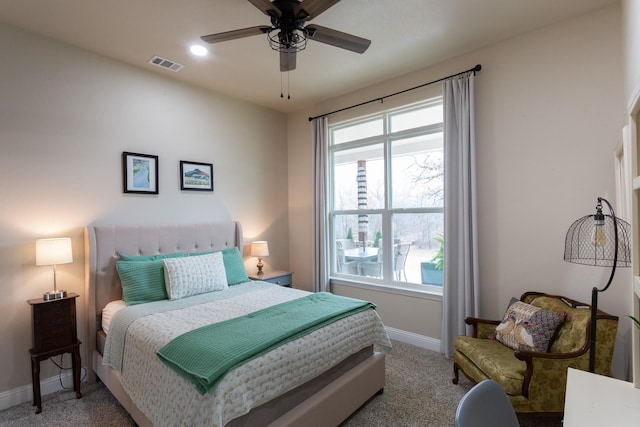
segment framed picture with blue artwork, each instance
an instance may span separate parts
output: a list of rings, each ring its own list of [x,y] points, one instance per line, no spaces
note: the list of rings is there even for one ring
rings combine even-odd
[[[127,152],[123,152],[122,158],[123,168],[123,193],[158,194],[159,190],[158,185],[158,156]]]
[[[213,166],[209,163],[205,163],[186,161],[180,161],[180,182],[181,190],[202,191],[213,191]]]

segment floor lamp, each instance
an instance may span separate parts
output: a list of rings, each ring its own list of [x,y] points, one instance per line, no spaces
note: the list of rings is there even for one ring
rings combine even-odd
[[[565,241],[564,260],[573,263],[604,267],[611,267],[611,273],[607,284],[601,290],[594,286],[592,290],[590,338],[589,372],[595,372],[595,351],[598,293],[606,291],[611,284],[617,267],[630,267],[631,263],[630,244],[630,224],[621,219],[616,217],[611,204],[605,199],[599,197],[595,215],[587,215],[575,221],[568,230]],[[610,211],[610,216],[602,213],[602,202],[606,203]]]

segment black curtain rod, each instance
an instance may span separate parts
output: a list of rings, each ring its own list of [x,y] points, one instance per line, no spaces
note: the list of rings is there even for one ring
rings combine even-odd
[[[357,104],[353,105],[330,112],[313,117],[309,117],[308,120],[311,121],[315,119],[331,115],[340,112],[375,102],[380,101],[382,102],[385,98],[388,98],[394,96],[426,86],[439,82],[464,74],[471,72],[479,72],[482,68],[481,64],[477,64],[476,66],[468,70],[464,71],[445,77],[426,83],[407,89],[397,92],[381,97]]]

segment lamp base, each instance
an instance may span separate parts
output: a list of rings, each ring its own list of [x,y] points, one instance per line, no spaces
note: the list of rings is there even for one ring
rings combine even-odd
[[[46,301],[57,299],[65,298],[67,294],[68,293],[64,290],[53,290],[43,294],[43,299]]]

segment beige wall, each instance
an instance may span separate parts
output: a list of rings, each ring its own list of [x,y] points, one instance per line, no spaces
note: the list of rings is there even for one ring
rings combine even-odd
[[[384,321],[386,327],[394,328],[394,333],[401,331],[419,335],[421,337],[408,339],[408,342],[438,351],[438,348],[432,348],[433,344],[432,340],[425,340],[424,336],[439,341],[441,323],[438,319],[442,318],[442,305],[439,299],[426,299],[414,293],[400,294],[386,292],[380,289],[368,289],[338,284],[332,284],[332,292],[340,295],[367,300],[376,304],[378,313]],[[392,338],[400,338],[392,335]]]
[[[78,313],[80,340],[85,341],[83,276],[84,272],[83,227],[89,223],[167,223],[235,219],[244,225],[245,243],[259,237],[269,240],[271,257],[265,258],[266,267],[286,269],[288,265],[286,120],[283,114],[179,84],[150,72],[125,65],[40,37],[0,25],[0,51],[3,55],[0,79],[0,308],[3,320],[0,324],[0,367],[0,393],[30,384],[31,313],[26,300],[40,296],[52,286],[52,268],[35,266],[35,238],[67,235],[73,238],[74,264],[58,266],[58,286],[80,294]],[[159,196],[122,194],[121,154],[124,150],[159,155]],[[210,162],[214,165],[215,191],[211,193],[179,191],[179,160]],[[49,362],[43,362],[42,379],[58,374]],[[249,271],[255,268],[256,259],[246,257]]]
[[[530,33],[401,77],[326,102],[288,117],[290,218],[289,225],[291,240],[290,267],[311,282],[310,220],[312,203],[310,189],[312,184],[311,143],[308,117],[378,97],[482,64],[483,68],[476,78],[477,169],[480,279],[480,316],[495,318],[501,315],[510,298],[528,290],[565,294],[579,300],[589,301],[591,287],[605,284],[610,271],[563,262],[564,237],[574,219],[593,213],[597,196],[615,200],[613,151],[621,137],[621,130],[626,121],[622,79],[621,10],[617,5]],[[417,305],[414,296],[406,296],[408,310],[391,313],[389,307],[398,308],[399,296],[374,293],[386,325],[423,335],[439,338],[441,310],[433,308],[434,301],[426,299]],[[629,269],[619,271],[611,288],[600,297],[600,308],[622,316],[629,311],[628,284]],[[351,288],[350,295],[366,297],[373,293]],[[629,325],[621,321],[622,341]]]

